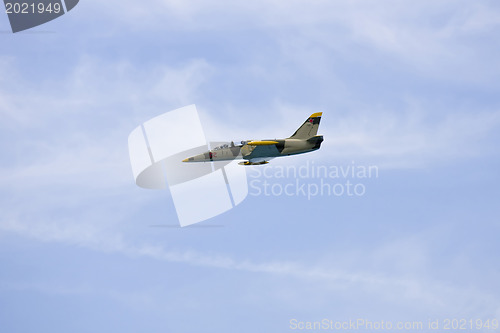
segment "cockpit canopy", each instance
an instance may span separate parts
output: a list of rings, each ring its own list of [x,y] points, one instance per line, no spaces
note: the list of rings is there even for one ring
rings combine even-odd
[[[237,146],[241,147],[242,146],[246,144],[248,140],[236,140],[225,143],[221,144],[220,141],[217,146],[212,149],[214,151]]]
[[[224,144],[220,145],[216,147],[215,147],[211,150],[218,150],[226,148],[230,147],[229,146],[228,144]]]

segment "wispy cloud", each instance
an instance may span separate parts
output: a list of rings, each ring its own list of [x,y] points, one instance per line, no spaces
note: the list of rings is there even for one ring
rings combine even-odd
[[[203,254],[193,250],[168,250],[162,245],[132,245],[119,236],[111,236],[88,225],[76,227],[68,224],[48,223],[29,225],[16,221],[4,221],[0,222],[0,229],[4,232],[11,232],[33,240],[73,245],[100,252],[120,254],[131,258],[148,258],[171,263],[179,263],[201,268],[212,268],[273,276],[284,277],[313,282],[317,289],[329,293],[334,291],[359,290],[393,302],[394,295],[398,295],[398,300],[416,301],[425,308],[440,312],[459,311],[468,304],[476,304],[472,310],[487,317],[496,303],[495,297],[475,288],[466,288],[430,279],[425,275],[426,261],[429,253],[414,260],[415,252],[425,251],[425,246],[416,236],[401,248],[402,239],[398,244],[386,245],[373,253],[362,257],[357,254],[343,253],[344,262],[357,262],[357,266],[365,266],[364,270],[354,270],[343,267],[342,262],[318,260],[305,264],[298,261],[279,261],[257,262],[245,259],[238,259],[225,255]],[[405,264],[413,267],[415,272],[411,276],[407,274],[388,273],[387,267],[382,267],[381,271],[365,265],[373,261],[378,265],[387,260],[395,260],[394,264],[411,260]],[[59,293],[88,292],[90,290],[66,290],[55,290]],[[393,251],[399,251],[399,255]]]
[[[277,0],[271,1],[194,1],[160,0],[150,1],[147,6],[126,0],[91,4],[79,9],[91,11],[111,22],[121,22],[127,29],[148,32],[161,30],[175,33],[179,31],[215,32],[230,28],[226,33],[236,33],[250,29],[264,29],[278,40],[297,40],[297,36],[305,36],[310,40],[337,52],[345,52],[352,49],[353,42],[367,47],[375,53],[381,53],[390,58],[413,66],[429,75],[438,75],[443,69],[449,71],[450,65],[458,66],[480,54],[492,60],[487,54],[472,46],[478,45],[470,38],[482,34],[488,34],[499,28],[499,8],[491,3],[474,3],[467,1],[424,1],[405,3],[392,0],[373,2],[360,0],[354,1],[319,1],[305,2],[300,0],[288,1]],[[364,58],[363,54],[350,54],[360,60]],[[473,69],[462,68],[466,73],[473,75]],[[476,62],[476,70],[481,68],[481,62]],[[288,30],[295,34],[284,34]],[[465,73],[455,73],[460,77]]]
[[[12,60],[0,69],[0,73],[9,73],[10,80],[1,81],[0,110],[3,120],[0,126],[3,130],[3,142],[0,146],[4,153],[0,176],[0,183],[13,189],[22,189],[59,184],[89,186],[114,186],[123,183],[130,172],[126,143],[129,132],[138,124],[168,110],[189,104],[196,99],[197,88],[210,71],[210,66],[203,61],[194,60],[179,69],[161,65],[138,69],[126,62],[110,63],[84,56],[74,70],[68,74],[40,87],[32,85],[29,80],[16,71],[16,62]],[[107,181],[102,181],[104,175]]]
[[[497,131],[500,124],[500,112],[485,112],[472,115],[465,113],[450,114],[443,117],[435,116],[423,111],[410,111],[400,114],[385,112],[378,112],[375,116],[361,113],[356,116],[342,117],[331,120],[336,123],[328,130],[331,143],[325,142],[330,148],[331,155],[349,159],[365,159],[376,161],[382,166],[393,168],[398,167],[409,168],[423,167],[435,164],[444,164],[467,158],[489,154],[494,151],[493,144],[485,140]]]

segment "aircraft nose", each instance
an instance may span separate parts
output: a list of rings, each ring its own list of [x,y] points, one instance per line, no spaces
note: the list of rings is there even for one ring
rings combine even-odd
[[[184,162],[201,162],[206,160],[205,156],[204,154],[201,154],[197,155],[187,158],[181,161]]]

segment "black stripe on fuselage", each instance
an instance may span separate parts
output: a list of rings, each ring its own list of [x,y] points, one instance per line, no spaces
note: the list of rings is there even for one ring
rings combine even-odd
[[[274,140],[279,142],[276,144],[275,145],[280,154],[281,154],[285,147],[285,140]]]

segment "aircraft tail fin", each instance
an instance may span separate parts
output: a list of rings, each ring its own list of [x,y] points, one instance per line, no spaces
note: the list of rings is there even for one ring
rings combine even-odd
[[[317,135],[318,130],[322,114],[322,112],[318,112],[312,114],[295,132],[292,136],[288,137],[291,139],[308,139]]]

